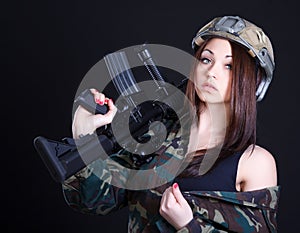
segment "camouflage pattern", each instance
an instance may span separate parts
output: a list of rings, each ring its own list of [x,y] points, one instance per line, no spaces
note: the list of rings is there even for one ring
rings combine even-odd
[[[266,48],[274,64],[274,56],[273,47],[271,42],[269,38],[262,29],[251,22],[244,19],[240,19],[245,23],[245,27],[243,28],[240,27],[241,30],[234,33],[229,33],[225,31],[215,28],[215,26],[219,21],[228,16],[224,17],[217,17],[212,20],[204,26],[197,32],[197,35],[192,42],[199,46],[205,39],[205,37],[212,36],[216,36],[224,38],[229,39],[243,45],[249,49],[248,53],[249,52],[252,57],[256,57],[263,48]],[[245,41],[248,43],[246,45]],[[249,47],[250,44],[252,48]]]
[[[279,196],[279,187],[271,187],[265,189],[249,192],[191,191],[182,193],[192,208],[194,215],[194,219],[185,227],[178,232],[277,232],[276,216]],[[176,232],[174,228],[163,219],[158,212],[161,198],[164,191],[171,183],[166,184],[158,188],[146,190],[126,190],[109,184],[110,178],[104,171],[102,177],[100,178],[92,172],[86,170],[84,175],[89,175],[86,178],[80,177],[69,179],[63,186],[66,202],[73,208],[84,213],[99,215],[104,215],[117,210],[125,206],[129,206],[129,213],[128,232]]]
[[[63,185],[63,190],[66,201],[70,207],[81,212],[96,215],[105,215],[128,205],[129,211],[128,232],[176,232],[176,231],[159,213],[160,200],[165,189],[171,185],[177,171],[172,170],[172,163],[169,171],[166,171],[165,181],[160,186],[142,190],[122,188],[130,180],[137,182],[154,182],[152,177],[139,177],[139,169],[133,176],[124,171],[124,167],[134,167],[126,153],[122,153],[115,155],[111,155],[111,159],[95,161],[76,175],[68,179]],[[182,192],[192,209],[194,214],[194,219],[185,227],[177,232],[278,232],[277,231],[276,216],[279,197],[279,187],[276,186],[255,191],[245,192],[203,191],[187,191]],[[185,162],[182,155],[188,142],[181,141],[179,136],[171,133],[153,161],[142,169],[148,169],[157,170],[157,166],[164,163],[172,158],[175,164],[173,168],[178,169],[176,162]]]
[[[197,191],[185,192],[184,195],[192,208],[194,215],[194,219],[185,227],[178,232],[277,232],[277,225],[276,218],[279,196],[279,186],[275,186],[259,190],[246,192],[231,192],[209,191]]]

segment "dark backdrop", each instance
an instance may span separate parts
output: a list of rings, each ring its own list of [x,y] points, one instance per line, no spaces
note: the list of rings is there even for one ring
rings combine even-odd
[[[201,25],[216,16],[226,14],[239,15],[262,26],[272,39],[276,57],[276,69],[274,79],[264,101],[259,103],[258,126],[258,141],[275,155],[278,166],[279,180],[282,190],[278,220],[280,232],[297,232],[299,219],[298,184],[299,159],[298,146],[298,101],[299,97],[298,52],[299,23],[296,1],[255,0],[243,1],[181,1],[177,4],[173,1],[64,1],[51,0],[53,1],[11,1],[1,6],[1,63],[2,67],[1,78],[1,120],[2,146],[1,163],[2,167],[1,192],[2,209],[1,226],[8,226],[8,232],[126,232],[126,209],[104,217],[89,216],[77,213],[70,209],[64,201],[60,186],[53,181],[33,146],[33,138],[40,134],[56,140],[71,134],[71,118],[72,102],[78,86],[86,72],[107,53],[126,47],[146,42],[169,45],[191,53],[190,43],[192,38]]]

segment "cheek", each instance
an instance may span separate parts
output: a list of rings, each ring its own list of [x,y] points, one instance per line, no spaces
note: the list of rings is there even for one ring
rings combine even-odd
[[[204,83],[205,79],[204,77],[205,77],[203,73],[203,70],[197,69],[195,72],[193,79],[194,84],[195,86],[195,90],[199,98],[203,101],[204,101],[204,99],[200,90],[201,85]]]
[[[227,81],[224,85],[224,99],[228,101],[230,100],[231,96],[231,94],[232,80],[233,79],[229,78],[228,83]]]
[[[203,75],[207,72],[207,68],[203,65],[200,63],[198,63],[198,65],[196,67],[195,73],[198,75]]]
[[[195,70],[194,75],[194,80],[195,84],[198,84],[203,83],[204,77],[205,79],[205,75],[207,71],[207,70],[202,67],[204,66],[198,65]]]
[[[200,75],[195,75],[194,80],[195,89],[199,96],[200,85],[201,86],[203,82],[203,79],[198,76]]]

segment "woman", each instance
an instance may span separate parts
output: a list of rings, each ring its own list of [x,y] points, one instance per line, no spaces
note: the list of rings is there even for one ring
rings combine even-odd
[[[193,69],[187,87],[186,94],[189,100],[196,109],[197,117],[190,129],[186,157],[190,158],[188,166],[172,181],[153,189],[145,190],[128,190],[114,186],[108,181],[114,177],[105,178],[97,173],[107,174],[104,165],[100,165],[96,162],[77,175],[66,181],[63,187],[68,204],[78,210],[96,214],[106,214],[128,204],[130,213],[128,232],[219,232],[276,232],[276,216],[278,196],[276,165],[274,158],[266,149],[256,145],[256,102],[262,99],[271,80],[274,67],[273,53],[271,43],[262,30],[251,23],[238,17],[224,16],[213,20],[199,31],[193,41],[195,56],[198,60]],[[116,112],[116,108],[111,100],[106,98],[103,94],[92,89],[96,102],[102,105],[106,102],[109,108],[108,114],[102,115],[93,115],[79,106],[74,116],[73,129],[73,138],[92,133],[99,127],[110,123]],[[171,147],[166,147],[162,154],[169,154],[176,153],[177,146],[181,135],[175,133],[172,140]],[[177,144],[173,146],[174,138]]]

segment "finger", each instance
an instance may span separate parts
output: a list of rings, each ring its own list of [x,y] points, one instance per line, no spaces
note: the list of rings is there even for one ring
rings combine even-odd
[[[94,126],[97,128],[111,123],[117,111],[117,110],[116,106],[112,104],[109,105],[109,110],[106,114],[102,115],[103,114],[97,114],[92,116],[93,118]]]
[[[105,100],[106,99],[104,94],[100,93],[96,93],[94,96],[95,100],[96,103],[102,106],[103,104],[104,106]]]
[[[99,92],[99,91],[93,88],[90,89],[91,92],[94,96],[94,100],[97,104],[102,105],[104,105],[105,101],[106,98],[104,94]]]
[[[170,191],[170,187],[166,189],[163,194],[161,200],[161,204],[165,202],[166,198],[166,197]]]
[[[178,203],[183,203],[181,202],[185,201],[185,199],[182,194],[177,183],[174,183],[172,186],[172,192],[175,198]]]
[[[111,100],[110,99],[106,97],[104,100],[104,104],[109,104],[107,103]]]
[[[173,207],[176,202],[176,200],[172,192],[172,187],[171,187],[167,189],[164,194],[163,207],[165,207],[165,209],[169,209]]]
[[[98,90],[94,88],[90,88],[90,90],[92,94],[97,94],[95,93],[100,92]]]
[[[107,114],[112,114],[112,117],[116,114],[117,110],[116,106],[114,104],[112,99],[108,99],[107,104],[109,108],[109,110]]]

